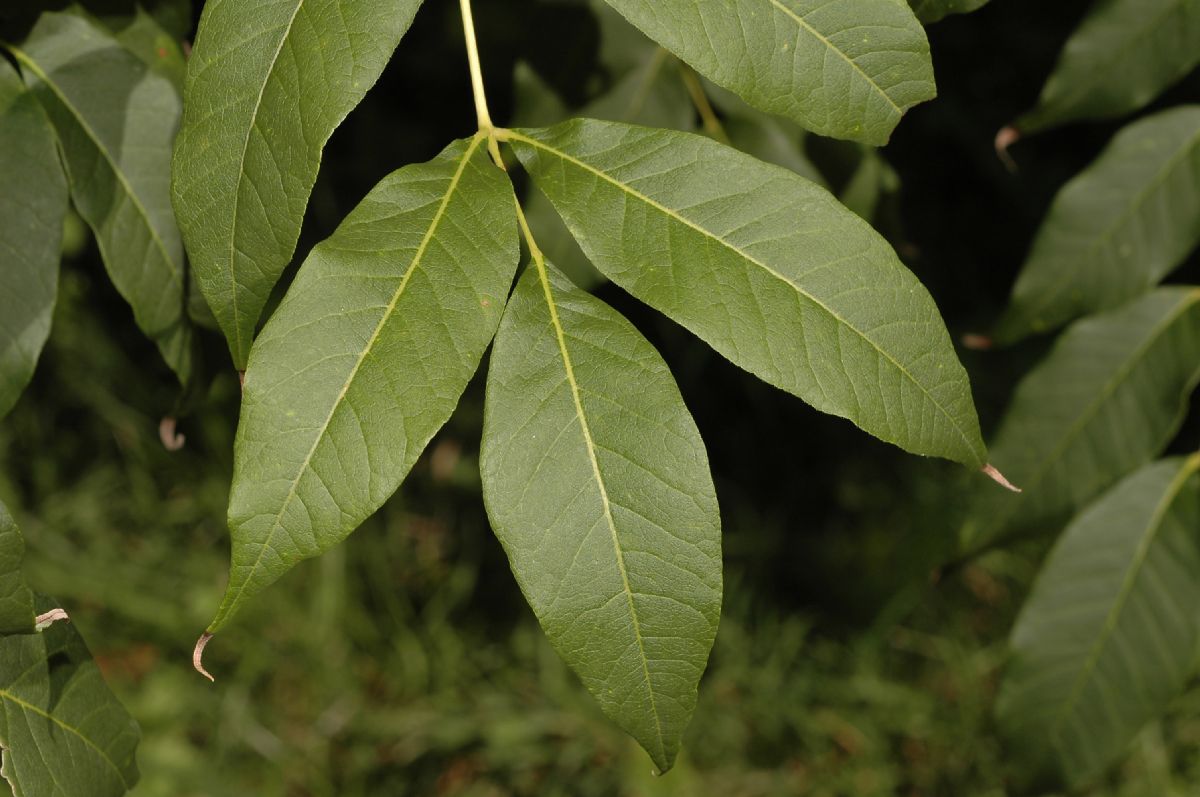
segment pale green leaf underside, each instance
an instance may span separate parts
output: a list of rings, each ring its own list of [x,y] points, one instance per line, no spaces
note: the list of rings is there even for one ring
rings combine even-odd
[[[21,49],[13,49],[25,77],[57,131],[76,209],[94,231],[107,271],[118,291],[130,304],[139,327],[159,348],[166,361],[183,382],[189,378],[192,355],[191,330],[184,312],[185,300],[183,250],[170,203],[169,176],[171,148],[180,116],[180,99],[169,79],[151,70],[100,27],[74,14],[43,13]]]
[[[1154,462],[1126,478],[1071,523],[1046,562],[1012,633],[1013,658],[1001,688],[997,709],[1002,728],[1030,757],[1057,771],[1071,785],[1082,785],[1115,761],[1144,724],[1157,716],[1182,692],[1192,672],[1200,634],[1200,462],[1200,455]]]
[[[0,57],[0,264],[0,378],[0,419],[9,412],[30,379],[49,333],[56,296],[63,220],[67,210],[67,187],[56,149],[53,130],[33,95],[27,92],[16,70]]]
[[[1099,0],[1067,42],[1056,66],[1043,89],[1037,106],[1017,121],[1017,127],[1026,132],[1033,132],[1076,121],[1116,117],[1140,108],[1200,64],[1200,0]]]
[[[1021,381],[990,448],[992,461],[1011,481],[1024,489],[1021,495],[982,495],[963,531],[963,542],[970,547],[985,544],[1003,531],[1038,530],[1056,526],[1120,478],[1152,460],[1171,439],[1182,420],[1190,393],[1200,378],[1200,287],[1163,287],[1119,308],[1075,323],[1065,331],[1048,356]]]
[[[825,190],[789,172],[699,136],[588,120],[575,120],[544,130],[507,131],[505,135],[541,190],[550,198],[592,262],[617,284],[694,332],[727,358],[770,383],[799,396],[817,409],[850,419],[865,431],[914,453],[945,457],[979,468],[986,460],[967,378],[931,297],[875,230],[843,207]]]
[[[720,609],[722,576],[719,514],[703,442],[662,358],[631,324],[605,304],[575,287],[550,265],[534,264],[519,281],[500,327],[490,365],[481,460],[484,495],[492,525],[505,548],[517,580],[554,647],[575,670],[606,713],[642,744],[661,771],[671,767],[696,701],[697,686],[714,639]]]
[[[325,241],[315,247],[251,351],[237,436],[229,518],[233,542],[230,580],[224,600],[208,631],[215,632],[249,599],[301,560],[319,554],[346,537],[394,492],[432,436],[447,421],[495,332],[519,257],[511,193],[505,175],[489,161],[482,136],[453,144],[432,162],[403,168],[382,181]]]
[[[968,13],[978,10],[987,4],[991,0],[907,0],[922,23],[929,24],[939,21],[949,15]]]
[[[17,797],[119,797],[132,788],[139,778],[135,756],[140,734],[136,723],[108,688],[77,630],[69,622],[57,622],[41,633],[0,637],[0,745],[3,749],[3,765],[0,772]],[[41,612],[58,605],[39,596],[36,608]]]
[[[1200,105],[1178,107],[1126,126],[1092,165],[1063,188],[1054,201],[1013,290],[1012,300],[994,335],[1000,342],[1012,342],[1033,333],[1046,331],[1082,315],[1114,307],[1146,291],[1179,265],[1200,241]]]
[[[257,322],[275,283],[292,257],[325,142],[379,76],[420,5],[420,0],[212,0],[206,3],[188,68],[185,109],[173,166],[173,199],[200,286],[225,334],[236,366],[244,369]]]
[[[28,587],[22,570],[25,546],[22,534],[5,506],[0,502],[0,635],[26,633],[34,631],[34,597]]]
[[[630,22],[717,84],[734,91],[756,108],[790,117],[815,133],[883,145],[907,108],[936,96],[928,42],[918,21],[906,4],[892,0],[607,0]]]

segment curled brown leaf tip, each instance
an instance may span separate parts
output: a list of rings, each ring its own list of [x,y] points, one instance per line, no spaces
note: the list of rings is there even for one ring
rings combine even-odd
[[[195,646],[193,654],[193,666],[195,670],[205,677],[211,682],[215,682],[215,678],[204,668],[202,660],[204,650],[208,642],[212,638],[213,634],[206,632],[200,636]]]
[[[172,416],[166,416],[160,421],[159,430],[160,439],[165,449],[172,452],[182,450],[186,441],[186,436],[177,431],[177,419]]]
[[[1008,125],[998,131],[994,140],[994,145],[997,156],[1010,172],[1015,172],[1017,168],[1016,163],[1008,152],[1009,148],[1021,138],[1020,131],[1014,126]]]
[[[43,630],[58,621],[69,621],[70,619],[66,611],[61,608],[54,608],[35,617],[35,629],[39,631]]]
[[[1009,482],[1007,479],[999,470],[989,463],[984,466],[981,470],[983,473],[1006,489],[1016,493],[1021,493],[1022,489]]]
[[[995,341],[989,336],[975,333],[967,333],[962,336],[961,341],[963,346],[969,350],[984,351],[992,349]]]

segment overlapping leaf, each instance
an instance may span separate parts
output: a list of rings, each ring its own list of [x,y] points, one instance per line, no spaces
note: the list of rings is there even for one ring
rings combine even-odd
[[[33,95],[27,92],[17,73],[8,62],[0,58],[0,262],[4,263],[0,271],[0,418],[9,412],[31,377],[49,332],[56,295],[63,222],[67,209],[67,188],[50,124]]]
[[[173,199],[200,286],[226,336],[236,367],[244,369],[257,322],[275,283],[292,256],[325,143],[335,129],[377,79],[419,7],[418,0],[229,0],[206,3],[187,72],[185,113],[175,152]]]
[[[4,748],[0,774],[10,785],[15,797],[40,797],[44,795],[86,795],[90,797],[120,797],[135,785],[139,777],[135,756],[140,734],[136,723],[109,690],[81,637],[71,623],[59,622],[40,633],[0,637],[0,747]],[[44,611],[58,605],[45,598],[38,598],[37,610]]]
[[[183,382],[189,377],[192,355],[191,330],[185,315],[183,250],[169,200],[169,171],[172,143],[180,115],[180,99],[169,79],[147,67],[105,31],[79,15],[44,12],[20,49],[13,48],[26,80],[47,113],[58,135],[76,209],[93,229],[108,273],[121,295],[131,304],[138,326],[157,344],[164,358]]]
[[[788,116],[816,133],[883,145],[907,108],[936,96],[926,34],[908,6],[895,0],[607,0],[632,23],[717,84],[730,89],[761,110]]]
[[[1011,641],[1014,657],[1001,688],[997,710],[1006,734],[1034,760],[1060,774],[1075,787],[1100,774],[1122,752],[1144,724],[1161,713],[1184,688],[1191,674],[1200,637],[1200,502],[1200,456],[1168,460],[1148,465],[1121,482],[1071,523],[1049,557],[1014,628]]]
[[[918,454],[948,457],[979,468],[986,460],[969,386],[932,299],[881,237],[816,184],[699,136],[588,120],[575,120],[547,129],[504,132],[539,188],[551,199],[593,263],[613,281],[693,331],[733,362],[825,411],[850,419],[869,433]]]
[[[233,543],[231,574],[227,593],[208,631],[215,632],[250,598],[302,559],[316,555],[342,540],[393,493],[431,437],[447,421],[495,332],[519,257],[511,192],[504,174],[489,162],[482,136],[452,144],[435,161],[398,170],[379,184],[330,237],[314,249],[254,347],[245,380],[229,514]]]
[[[1006,531],[1053,529],[1114,482],[1156,457],[1178,429],[1187,405],[1187,399],[1200,377],[1200,287],[1164,287],[1115,310],[1077,322],[1065,331],[1048,356],[1022,380],[990,449],[993,463],[1024,490],[1023,495],[982,496],[962,534],[967,547],[983,546]]]
[[[1042,90],[1037,106],[1018,120],[1016,124],[1022,132],[1033,132],[1075,121],[1116,117],[1140,108],[1200,64],[1200,0],[1098,0],[1080,26],[1066,43],[1055,68]]]
[[[1114,307],[1146,291],[1181,263],[1200,241],[1200,105],[1175,108],[1124,127],[1093,165],[1065,186],[1054,201],[1015,286],[1012,301],[998,327],[995,338],[1004,343],[1053,328],[1080,315]]]
[[[22,534],[5,506],[0,502],[0,635],[30,633],[35,629],[34,597],[27,585],[22,570],[25,546]]]
[[[991,0],[907,0],[922,23],[929,24],[939,21],[949,15],[968,13],[975,11],[987,4]]]
[[[500,328],[490,366],[481,460],[484,495],[492,525],[506,550],[518,582],[557,651],[569,662],[609,716],[637,739],[662,771],[671,767],[696,701],[696,692],[715,634],[722,599],[719,515],[704,446],[665,363],[631,324],[603,303],[575,287],[551,266],[536,258],[514,291]]]

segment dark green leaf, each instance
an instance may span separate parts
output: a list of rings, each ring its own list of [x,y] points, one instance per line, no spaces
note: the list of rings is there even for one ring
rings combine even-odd
[[[895,0],[607,0],[632,23],[717,84],[734,91],[756,108],[790,117],[815,133],[877,144],[885,144],[906,109],[936,96],[926,34],[908,6]]]
[[[57,289],[58,269],[64,220],[68,207],[66,182],[55,146],[53,130],[33,95],[27,92],[18,75],[8,62],[0,58],[0,257],[4,267],[0,268],[0,418],[8,413],[30,379],[50,330]]]
[[[244,369],[257,323],[275,283],[292,257],[325,142],[378,78],[420,5],[418,0],[239,0],[206,3],[189,65],[185,94],[185,113],[175,149],[173,199],[199,283],[227,339],[236,368]]]
[[[25,549],[23,537],[18,527],[4,505],[0,502],[0,635],[30,633],[34,630],[34,598],[26,583],[22,569]]]
[[[1119,483],[1071,523],[1047,560],[1013,630],[1011,642],[1014,657],[1001,688],[997,710],[1003,730],[1031,759],[1057,771],[1073,786],[1083,785],[1115,761],[1146,722],[1160,715],[1188,684],[1200,637],[1200,453],[1189,458],[1165,460],[1148,465]]]
[[[955,14],[970,13],[986,5],[991,0],[907,0],[922,23],[929,24],[939,21],[948,15]]]
[[[517,581],[551,641],[613,720],[638,740],[662,771],[671,767],[696,701],[696,689],[714,639],[720,609],[722,577],[719,514],[703,442],[663,360],[626,319],[536,258],[514,291],[500,328],[490,366],[481,460],[484,495],[492,525],[507,552]]]
[[[575,120],[544,130],[507,131],[505,135],[542,191],[550,198],[592,262],[614,282],[687,327],[735,363],[826,412],[848,418],[864,430],[915,453],[947,457],[979,468],[986,461],[968,381],[932,299],[881,237],[816,184],[700,136],[587,120]]]
[[[254,345],[245,380],[229,514],[233,543],[230,583],[209,632],[215,632],[249,599],[302,559],[320,554],[347,536],[394,492],[432,436],[447,421],[496,330],[519,257],[511,191],[505,175],[489,161],[483,136],[452,144],[435,161],[398,170],[379,184],[330,237],[313,249],[281,304]]]
[[[57,132],[68,173],[74,206],[93,229],[108,272],[119,292],[131,304],[138,326],[153,340],[182,382],[189,378],[192,354],[191,331],[184,312],[184,256],[169,197],[169,172],[172,142],[180,115],[180,98],[169,81],[124,49],[110,34],[83,18],[72,14],[44,13],[21,49],[13,49],[28,83],[47,112]]]

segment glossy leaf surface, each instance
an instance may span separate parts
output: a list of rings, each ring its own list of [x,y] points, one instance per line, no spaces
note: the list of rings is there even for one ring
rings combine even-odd
[[[575,670],[609,716],[639,741],[662,771],[671,767],[696,701],[697,686],[714,639],[720,609],[722,576],[719,514],[703,442],[662,358],[631,324],[604,303],[575,287],[549,264],[534,263],[520,280],[500,327],[490,365],[481,460],[484,494],[492,524],[508,555],[517,581],[555,648]]]
[[[1183,106],[1141,120],[1123,129],[1093,165],[1065,186],[1054,201],[1013,290],[1013,299],[994,336],[1001,342],[1012,342],[1032,333],[1045,331],[1081,315],[1114,307],[1148,290],[1183,261],[1200,241],[1200,106]]]
[[[592,262],[614,282],[700,336],[731,361],[821,410],[850,419],[865,431],[914,453],[945,457],[979,468],[986,459],[967,379],[931,297],[879,235],[820,187],[796,175],[699,136],[588,120],[574,120],[545,130],[511,131],[505,134],[540,189],[550,198]]]
[[[1170,459],[1147,465],[1118,484],[1070,523],[1046,562],[1011,634],[1013,657],[1001,689],[997,709],[1003,730],[1025,753],[1076,787],[1095,777],[1118,758],[1144,724],[1161,713],[1186,687],[1200,642],[1200,509],[1200,456]]]
[[[185,111],[175,152],[173,199],[200,286],[224,332],[236,367],[244,369],[256,325],[273,286],[292,257],[325,142],[378,78],[420,5],[418,0],[227,0],[206,3],[188,68]]]
[[[6,61],[0,58],[0,264],[0,377],[0,418],[11,409],[30,379],[49,333],[56,297],[63,222],[67,209],[67,185],[55,146],[54,132],[34,96],[26,90],[16,70]]]
[[[762,110],[790,117],[815,133],[883,145],[907,109],[936,95],[926,34],[908,6],[893,0],[607,0],[630,22],[717,84],[726,87]]]
[[[430,163],[406,167],[385,178],[305,261],[287,295],[256,341],[246,374],[229,510],[233,546],[230,585],[209,631],[217,631],[243,603],[304,558],[315,556],[342,540],[394,492],[428,442],[449,417],[495,332],[519,257],[511,192],[505,175],[489,161],[483,137],[454,143]]]

